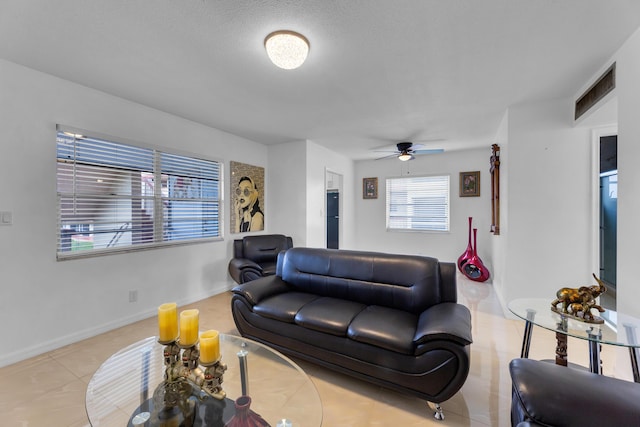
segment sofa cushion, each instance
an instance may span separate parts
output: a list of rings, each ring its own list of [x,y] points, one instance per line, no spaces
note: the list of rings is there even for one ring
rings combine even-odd
[[[418,318],[414,314],[399,310],[380,306],[369,306],[359,313],[351,323],[348,329],[348,337],[356,341],[365,343],[390,350],[406,354],[414,354],[413,338],[415,333]]]
[[[318,298],[318,296],[312,294],[297,292],[286,292],[266,299],[253,307],[254,312],[262,316],[290,323],[294,323],[294,319],[299,310],[308,303]]]
[[[385,306],[418,314],[430,307],[441,302],[441,293],[442,283],[438,259],[427,257],[369,252],[296,247],[285,252],[282,263],[282,279],[299,291],[358,302],[367,305]]]
[[[298,312],[295,317],[295,323],[303,327],[339,336],[347,336],[347,329],[353,318],[357,316],[365,307],[364,305],[356,302],[326,297],[321,297],[303,306]]]

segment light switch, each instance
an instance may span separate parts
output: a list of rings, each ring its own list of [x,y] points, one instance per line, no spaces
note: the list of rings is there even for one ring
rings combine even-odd
[[[4,212],[0,212],[0,225],[12,225],[12,212],[8,211],[2,211]]]

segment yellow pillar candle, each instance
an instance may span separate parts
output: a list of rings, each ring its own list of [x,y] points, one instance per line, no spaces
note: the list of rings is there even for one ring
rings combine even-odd
[[[185,310],[180,313],[180,321],[179,325],[180,329],[180,337],[179,341],[180,345],[186,347],[195,345],[198,340],[199,328],[199,310],[195,309]]]
[[[170,342],[175,340],[178,335],[178,328],[177,305],[176,303],[165,303],[158,307],[159,342]]]
[[[219,332],[215,330],[209,330],[200,334],[200,363],[205,364],[210,364],[217,361],[219,359],[220,355]]]

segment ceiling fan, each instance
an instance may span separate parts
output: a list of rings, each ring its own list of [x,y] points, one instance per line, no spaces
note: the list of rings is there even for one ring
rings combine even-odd
[[[429,154],[440,153],[444,151],[444,149],[420,149],[424,146],[420,144],[414,144],[411,142],[401,142],[396,144],[397,150],[392,152],[392,154],[378,158],[377,160],[393,157],[397,157],[401,161],[406,161],[414,159],[416,155]],[[378,151],[381,152],[390,152],[392,151]]]

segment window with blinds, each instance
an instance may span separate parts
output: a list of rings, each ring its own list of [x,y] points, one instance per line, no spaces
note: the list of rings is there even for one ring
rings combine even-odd
[[[387,230],[424,231],[449,231],[449,198],[450,191],[449,180],[448,176],[433,176],[390,178],[386,180],[386,198]]]
[[[57,134],[57,180],[58,218],[57,259],[66,259],[122,251],[142,249],[170,244],[194,242],[204,239],[220,238],[221,166],[220,162],[165,152],[66,131],[59,126]]]

